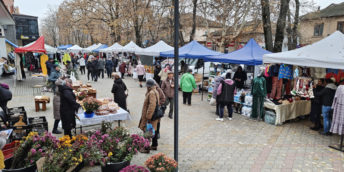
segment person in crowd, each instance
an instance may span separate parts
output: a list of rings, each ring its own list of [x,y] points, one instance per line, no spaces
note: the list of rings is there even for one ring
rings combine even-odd
[[[74,71],[75,70],[77,70],[78,66],[79,55],[78,57],[78,55],[74,55],[72,59],[72,63]]]
[[[168,74],[168,76],[165,81],[164,79],[162,82],[161,87],[164,93],[166,98],[165,105],[167,108],[168,104],[170,104],[169,109],[169,113],[168,117],[171,119],[173,118],[174,96],[174,73],[170,71]]]
[[[161,70],[161,66],[159,65],[155,65],[154,74],[154,75],[153,79],[159,84],[161,84],[161,76],[160,78],[159,74]]]
[[[117,69],[116,69],[118,65],[118,58],[114,56],[112,58],[114,70],[112,71],[117,72]]]
[[[92,73],[92,76],[94,81],[97,82],[99,73],[98,66],[98,61],[97,59],[93,57],[91,63],[92,71],[91,69]]]
[[[86,64],[87,72],[87,76],[88,80],[90,80],[90,76],[91,74],[91,79],[93,82],[93,78],[94,79],[92,74],[93,72],[92,61],[92,57],[89,57]]]
[[[128,69],[127,70],[128,76],[132,76],[133,72],[133,66],[131,61],[129,61],[128,64]]]
[[[331,108],[335,94],[337,87],[334,83],[336,79],[332,78],[330,79],[326,79],[326,84],[325,88],[318,93],[314,95],[317,96],[321,97],[322,107],[322,114],[323,118],[324,130],[319,134],[326,135],[330,135],[330,131],[329,133],[331,122]]]
[[[155,111],[156,107],[159,102],[159,94],[157,90],[156,89],[156,84],[154,80],[152,79],[148,79],[146,83],[147,89],[147,90],[143,106],[142,111],[141,120],[140,118],[139,128],[143,131],[145,132],[146,128],[146,126],[148,123],[152,124],[153,127],[156,132],[157,130],[157,126],[159,121],[158,119],[153,121],[151,120]],[[155,134],[152,139],[151,151],[152,150],[157,150],[158,144],[158,133],[155,133]]]
[[[105,66],[105,62],[104,58],[99,58],[98,63],[97,70],[98,68],[98,75],[99,79],[101,76],[103,80],[104,78],[104,74]]]
[[[76,97],[74,93],[73,94],[72,84],[72,80],[68,78],[66,79],[65,80],[65,85],[63,85],[59,86],[60,96],[60,103],[61,101],[60,110],[60,116],[62,123],[62,127],[64,130],[64,135],[69,135],[71,138],[72,134],[71,131],[76,125],[75,117],[76,119],[76,113],[80,106],[76,101]]]
[[[154,83],[157,85],[155,85],[157,92],[158,90],[159,96],[159,105],[164,112],[166,109],[165,103],[166,101],[166,97],[163,91],[160,87],[160,85],[156,82]],[[158,120],[158,121],[156,133],[157,133],[157,137],[159,140],[160,136],[160,127],[161,119]]]
[[[324,89],[324,79],[319,79],[317,84],[314,86],[313,91],[314,95],[315,95],[313,99],[311,99],[311,108],[310,119],[314,124],[314,125],[311,129],[316,131],[320,130],[321,126],[321,120],[322,106],[321,97],[319,96],[315,96],[319,93]]]
[[[60,92],[59,90],[60,86],[64,85],[65,83],[64,81],[65,77],[61,77],[57,79],[55,83],[57,87],[57,91],[56,89],[53,99],[53,111],[54,121],[55,119],[54,124],[52,132],[54,134],[62,134],[62,132],[58,130],[58,125],[60,121],[60,108],[61,104],[60,97]]]
[[[51,87],[53,92],[55,93],[56,89],[56,87],[55,83],[57,79],[61,76],[60,71],[60,66],[55,64],[54,66],[55,68],[51,73],[51,74],[48,79],[49,83],[50,81]]]
[[[215,82],[213,90],[212,98],[216,99],[216,115],[219,116],[219,112],[220,104],[218,103],[217,96],[217,90],[222,81],[225,80],[226,74],[227,73],[223,73],[222,75],[215,77]]]
[[[51,57],[50,56],[48,61],[46,61],[46,65],[47,71],[48,76],[50,76],[50,74],[52,71],[53,69],[54,71],[54,59]]]
[[[4,112],[6,116],[8,112],[7,104],[12,98],[12,94],[10,90],[9,91],[9,86],[7,84],[3,83],[1,83],[0,86],[0,109],[1,107]]]
[[[142,65],[140,61],[136,67],[136,71],[138,76],[139,81],[139,85],[142,89],[142,84],[145,73],[145,69],[143,65]]]
[[[111,59],[107,59],[105,65],[106,71],[108,78],[111,78],[111,76],[113,68],[113,61]]]
[[[128,90],[125,84],[118,74],[114,73],[112,75],[114,78],[114,83],[111,92],[112,92],[114,96],[114,100],[122,109],[127,110],[127,105],[126,101],[128,94]]]
[[[165,81],[167,78],[168,74],[170,71],[170,65],[168,64],[166,64],[164,69],[161,70],[159,74],[159,76],[160,76],[162,81]]]
[[[217,92],[217,98],[219,105],[219,117],[215,119],[218,121],[223,121],[224,112],[224,108],[226,105],[228,112],[228,119],[231,120],[232,120],[232,114],[233,112],[232,105],[234,101],[235,84],[233,80],[231,80],[231,73],[227,73],[226,75],[226,79],[223,81],[221,81],[218,87]]]
[[[188,65],[186,64],[184,60],[182,60],[180,64],[181,64],[181,71],[180,71],[182,74],[187,73],[188,69]]]
[[[126,63],[125,62],[121,62],[123,63],[119,66],[119,70],[121,74],[121,78],[124,79],[124,77],[126,70]]]
[[[64,55],[62,59],[64,65],[67,65],[67,61],[71,61],[72,60],[69,54],[70,53],[64,53]]]
[[[73,67],[71,61],[67,61],[66,64],[67,74],[70,75],[71,75],[72,70],[73,72]]]
[[[183,104],[189,103],[187,104],[190,106],[191,106],[191,102],[192,92],[196,87],[195,79],[193,75],[192,74],[192,69],[188,69],[188,72],[182,75],[181,79],[180,80],[180,87],[183,93]]]
[[[85,70],[86,64],[85,58],[82,56],[81,56],[78,61],[78,62],[80,66],[80,70],[81,74],[85,74]]]
[[[237,70],[234,75],[233,79],[235,82],[237,90],[238,89],[242,89],[244,88],[244,84],[247,79],[247,75],[245,71],[244,72],[241,66],[238,66]]]

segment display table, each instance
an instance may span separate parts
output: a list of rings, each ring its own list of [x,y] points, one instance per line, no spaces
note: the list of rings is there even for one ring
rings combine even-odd
[[[297,117],[307,115],[311,112],[311,101],[301,100],[299,101],[295,101],[289,104],[287,104],[275,105],[274,103],[266,102],[265,101],[264,106],[265,108],[274,110],[276,113],[276,118],[275,125],[280,125],[284,123],[285,121],[297,118]]]
[[[103,120],[105,122],[111,122],[118,121],[118,125],[120,126],[120,122],[126,120],[131,120],[131,117],[129,113],[121,108],[118,110],[116,114],[111,114],[99,116],[98,115],[94,115],[94,117],[90,118],[85,118],[83,113],[78,114],[78,116],[80,120],[76,120],[76,123],[78,127],[75,129],[75,133],[77,128],[80,128],[80,132],[82,132],[82,128],[85,127],[89,127],[102,124]]]

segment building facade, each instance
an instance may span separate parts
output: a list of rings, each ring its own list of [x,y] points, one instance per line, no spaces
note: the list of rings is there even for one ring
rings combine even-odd
[[[22,46],[30,43],[38,39],[39,37],[38,20],[37,22],[38,17],[25,15],[19,14],[13,14],[14,21],[15,21],[17,45]]]
[[[324,38],[338,30],[344,33],[344,3],[339,3],[341,4],[332,4],[325,8],[326,9],[316,11],[316,12],[309,13],[301,17],[299,29],[300,40],[300,44],[302,45],[306,45],[311,44],[320,40]]]

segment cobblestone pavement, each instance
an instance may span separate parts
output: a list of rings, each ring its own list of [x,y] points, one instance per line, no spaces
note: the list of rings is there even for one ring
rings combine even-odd
[[[195,93],[192,98],[192,107],[186,106],[179,103],[180,110],[179,114],[180,118],[179,123],[179,159],[180,171],[267,171],[306,171],[344,171],[344,154],[327,147],[331,144],[338,144],[339,140],[339,136],[321,136],[316,132],[309,129],[311,123],[307,120],[299,120],[287,123],[281,126],[275,126],[249,119],[235,113],[232,121],[226,120],[222,122],[215,121],[215,108],[211,106],[205,101],[201,101],[201,96]],[[29,116],[46,116],[49,122],[49,130],[51,130],[53,122],[52,107],[52,103],[47,105],[47,111],[43,112],[35,112],[32,91],[32,86],[38,83],[42,83],[42,79],[34,79],[22,81],[17,83],[17,87],[13,88],[13,80],[0,78],[0,82],[5,82],[11,84],[11,89],[14,95],[13,100],[9,103],[9,107],[25,106]],[[146,88],[139,88],[138,83],[130,78],[124,80],[129,89],[128,105],[133,119],[124,123],[132,132],[139,133],[140,131],[137,127],[140,117],[145,92]],[[150,156],[158,152],[163,152],[173,158],[173,120],[167,118],[163,118],[161,124],[161,136],[158,151],[153,151],[149,154],[140,154],[134,157],[132,164],[143,165],[145,160]],[[91,84],[98,90],[97,97],[112,97],[111,90],[113,80],[105,78]],[[82,171],[100,171],[99,167],[89,168]],[[82,76],[82,80],[86,81],[85,76]],[[48,95],[52,98],[51,93],[45,93]],[[179,102],[181,102],[181,93],[179,97]]]

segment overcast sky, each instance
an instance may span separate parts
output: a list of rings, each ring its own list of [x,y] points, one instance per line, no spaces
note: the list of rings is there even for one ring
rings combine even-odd
[[[14,0],[15,2],[15,6],[19,6],[20,13],[23,14],[35,16],[38,16],[40,21],[43,17],[44,17],[50,7],[55,8],[57,8],[59,4],[63,2],[63,0]],[[332,3],[339,3],[344,2],[344,0],[314,0],[314,2],[322,8],[326,7]]]

